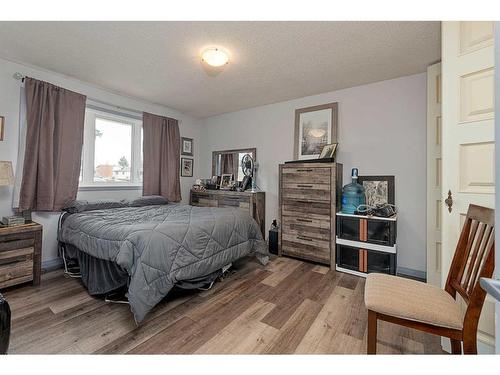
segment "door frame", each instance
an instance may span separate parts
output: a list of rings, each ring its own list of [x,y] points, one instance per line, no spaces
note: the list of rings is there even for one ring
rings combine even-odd
[[[441,77],[441,63],[439,62],[427,67],[427,245],[426,280],[429,284],[440,287],[442,286],[441,277],[441,209],[442,202],[441,151],[442,136],[441,105],[441,94],[442,90]]]
[[[500,302],[495,302],[495,314],[496,318],[495,329],[495,353],[500,355]],[[500,173],[498,169],[500,165],[500,151],[497,147],[495,150],[495,173],[496,171],[495,180],[495,191],[496,197],[500,196]],[[500,114],[500,69],[495,69],[495,112]],[[495,24],[495,60],[500,62],[500,22],[496,21]],[[495,256],[495,277],[500,280],[500,256]],[[500,116],[495,116],[495,139],[500,133]],[[500,210],[495,210],[495,222],[500,224]],[[495,242],[498,244],[500,240],[500,230],[495,231]]]

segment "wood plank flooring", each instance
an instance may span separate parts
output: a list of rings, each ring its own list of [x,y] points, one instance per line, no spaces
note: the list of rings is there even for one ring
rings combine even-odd
[[[34,287],[29,285],[5,290],[4,294],[12,308],[12,329],[9,353],[66,354],[90,353],[179,354],[207,354],[212,353],[223,354],[365,354],[367,315],[363,301],[364,279],[333,271],[328,268],[287,258],[275,258],[265,267],[247,258],[236,264],[231,274],[208,291],[175,291],[152,311],[140,327],[135,325],[128,305],[108,304],[101,299],[89,296],[79,280],[67,278],[60,269],[44,275],[40,286]],[[442,353],[438,337],[379,321],[379,353]]]

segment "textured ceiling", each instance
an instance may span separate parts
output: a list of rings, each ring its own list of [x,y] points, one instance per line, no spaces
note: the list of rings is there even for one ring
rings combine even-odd
[[[198,117],[203,117],[398,77],[423,72],[428,65],[440,59],[440,22],[0,22],[0,57],[37,66],[73,77],[121,93],[168,106]],[[231,61],[219,75],[207,74],[200,62],[199,54],[202,47],[216,44],[225,47],[231,53]]]

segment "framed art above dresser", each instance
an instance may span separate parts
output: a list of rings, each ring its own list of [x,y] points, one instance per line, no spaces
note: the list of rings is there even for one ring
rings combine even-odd
[[[279,237],[279,255],[283,255],[335,266],[335,249],[336,213],[340,208],[342,185],[342,164],[336,163],[293,163],[293,164],[279,164],[279,213],[281,223]]]

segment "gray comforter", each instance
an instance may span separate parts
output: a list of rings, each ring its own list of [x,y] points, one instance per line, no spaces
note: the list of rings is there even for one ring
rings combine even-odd
[[[74,245],[82,251],[98,258],[113,261],[125,269],[130,276],[129,293],[129,300],[132,312],[137,323],[141,322],[149,311],[166,296],[176,282],[191,279],[212,273],[237,259],[254,252],[263,263],[267,262],[267,250],[257,223],[246,213],[238,209],[198,207],[179,204],[168,204],[160,206],[131,207],[83,212],[71,215],[65,220],[60,232],[60,241]]]

